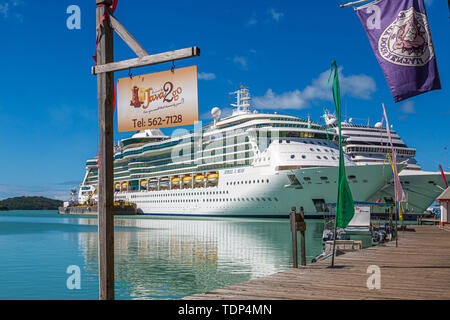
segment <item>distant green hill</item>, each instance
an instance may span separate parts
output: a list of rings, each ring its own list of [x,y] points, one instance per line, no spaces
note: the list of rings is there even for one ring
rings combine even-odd
[[[57,210],[59,206],[63,206],[63,202],[59,200],[56,200],[43,197],[17,197],[13,198],[10,198],[0,201],[0,210],[16,210]]]

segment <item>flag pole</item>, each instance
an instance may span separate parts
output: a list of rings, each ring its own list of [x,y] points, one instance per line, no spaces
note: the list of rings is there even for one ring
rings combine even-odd
[[[395,235],[396,243],[396,247],[398,247],[398,204],[396,201],[396,206],[395,223]]]
[[[336,221],[337,210],[336,210],[335,221],[333,236],[333,241],[332,258],[332,262],[331,267],[335,267],[334,266],[335,250],[337,234]],[[337,209],[337,207],[335,208]]]
[[[448,0],[449,14],[449,19],[450,17],[450,0]]]
[[[335,60],[331,65],[331,71],[328,81],[328,85],[334,73],[333,86],[333,98],[336,110],[336,116],[338,124],[339,134],[338,132],[339,146],[339,172],[337,184],[337,197],[335,219],[333,251],[332,256],[332,268],[334,265],[335,246],[337,235],[337,228],[346,228],[354,215],[354,204],[352,194],[346,178],[345,163],[345,159],[342,144],[341,119],[341,115],[340,94],[339,85],[338,68]]]
[[[351,2],[344,4],[338,6],[341,8],[347,7],[349,6],[353,6],[353,5],[365,2],[372,1],[370,0],[361,0],[357,1]]]

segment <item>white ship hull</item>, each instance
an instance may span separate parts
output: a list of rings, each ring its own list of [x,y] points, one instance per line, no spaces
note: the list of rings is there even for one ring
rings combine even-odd
[[[136,203],[139,213],[151,215],[221,216],[282,217],[288,216],[293,205],[298,208],[303,205],[306,217],[316,217],[321,218],[331,214],[320,204],[336,202],[337,192],[338,167],[329,167],[288,170],[273,173],[264,172],[264,168],[246,167],[218,171],[220,177],[217,186],[154,191],[119,192],[115,194],[115,199]],[[369,166],[350,166],[346,167],[347,176],[355,176],[355,179],[348,179],[354,201],[365,201],[375,192],[391,179],[392,175],[382,176],[382,165],[371,165]],[[297,178],[301,185],[293,185],[289,175]],[[304,177],[311,178],[306,183]]]
[[[430,172],[422,171],[414,158],[417,149],[408,147],[395,130],[391,129],[390,134],[392,140],[390,140],[387,130],[380,121],[373,126],[365,125],[355,125],[350,121],[342,123],[342,134],[347,137],[344,147],[344,151],[348,154],[357,165],[362,165],[378,163],[386,163],[386,170],[390,170],[389,162],[387,161],[386,154],[392,154],[391,142],[396,154],[397,163],[407,164],[407,166],[399,175],[407,200],[403,207],[404,211],[411,214],[422,214],[435,200],[444,189],[444,181],[440,172]],[[368,200],[372,202],[393,203],[395,201],[393,180],[388,183]],[[324,117],[327,124],[336,131],[336,117],[326,112]],[[390,208],[373,208],[374,213],[388,213]],[[446,172],[446,179],[449,180],[450,174]]]
[[[435,200],[445,189],[444,181],[440,172],[428,172],[420,170],[412,170],[404,169],[399,175],[407,200],[404,208],[407,213],[416,214],[420,214],[427,210]],[[394,186],[392,181],[374,195],[370,197],[370,201],[376,201],[380,199],[384,202],[389,202],[394,200]],[[450,181],[450,173],[445,173],[447,181]]]

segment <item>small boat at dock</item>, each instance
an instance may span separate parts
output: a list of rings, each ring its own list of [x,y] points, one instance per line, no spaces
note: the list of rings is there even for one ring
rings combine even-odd
[[[98,215],[98,208],[97,203],[93,205],[75,205],[59,207],[58,212],[59,214],[74,215]],[[137,215],[137,209],[136,204],[118,201],[114,203],[114,215]]]

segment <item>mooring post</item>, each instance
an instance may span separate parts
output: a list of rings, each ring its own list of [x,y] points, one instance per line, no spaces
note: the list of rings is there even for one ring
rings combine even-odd
[[[113,126],[114,80],[114,72],[97,73],[97,84],[99,109],[99,151],[98,162],[99,166],[98,171],[99,178],[98,183],[98,248],[99,270],[99,296],[100,300],[114,300],[114,227],[113,206],[114,202],[113,169]],[[98,35],[97,54],[97,65],[102,65],[113,62],[113,30],[111,27],[108,14],[113,0],[96,0],[96,26]]]
[[[290,224],[292,236],[292,242],[293,262],[293,266],[294,268],[298,268],[298,264],[297,241],[297,237],[296,218],[296,207],[291,207],[290,220]]]
[[[391,234],[391,242],[392,240],[393,235],[394,237],[393,222],[393,208],[391,205],[389,208],[389,226]]]
[[[304,208],[302,207],[300,207],[300,222],[298,226],[296,227],[300,230],[301,240],[301,264],[302,266],[306,266],[306,247],[305,238],[306,224],[304,216]]]
[[[398,206],[396,202],[395,217],[395,235],[396,243],[396,247],[398,247],[398,217],[399,215]]]

